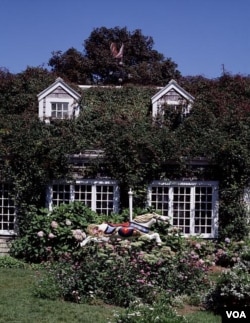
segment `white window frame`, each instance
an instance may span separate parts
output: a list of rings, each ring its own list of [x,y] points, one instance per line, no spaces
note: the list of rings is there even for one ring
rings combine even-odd
[[[87,180],[77,180],[73,182],[61,181],[55,181],[50,185],[48,186],[47,193],[47,206],[51,211],[54,206],[60,205],[62,203],[67,203],[75,201],[79,201],[90,207],[94,211],[98,213],[108,215],[112,213],[119,213],[120,192],[118,184],[118,181],[114,180],[100,179],[97,180],[93,179]],[[56,191],[53,191],[53,185],[63,186],[67,186],[69,190],[62,190],[58,196],[58,198],[52,198]],[[85,192],[80,190],[76,191],[77,186],[82,187],[86,186],[91,189]],[[110,186],[113,187],[111,191],[109,190]],[[112,207],[108,206],[112,202]],[[112,196],[112,199],[107,198]]]
[[[12,235],[16,234],[16,211],[15,204],[13,199],[10,195],[9,184],[4,183],[0,183],[0,234],[3,235]]]
[[[51,118],[54,119],[68,119],[70,116],[69,106],[69,102],[64,100],[65,101],[58,100],[57,98],[57,101],[51,101]],[[58,110],[59,106],[57,105],[62,105],[62,110],[60,111]],[[56,109],[54,110],[53,109],[53,105],[56,105]],[[66,104],[67,110],[64,110],[64,107]],[[59,111],[62,115],[60,116],[58,116]],[[53,112],[55,112],[56,115],[54,116],[53,117]]]
[[[149,206],[154,207],[158,205],[162,208],[157,210],[163,214],[161,215],[167,215],[170,219],[170,223],[175,226],[184,228],[188,233],[183,232],[183,236],[199,236],[205,238],[214,238],[218,237],[218,181],[153,181],[148,188],[147,201]],[[198,201],[198,195],[202,188],[205,192],[209,187],[211,201],[205,200],[206,202]],[[156,193],[154,194],[158,196],[159,200],[152,201],[153,188],[159,188],[163,189],[166,188],[164,193],[161,196]],[[179,217],[179,214],[188,214],[187,216]],[[180,203],[184,210],[178,208]],[[182,193],[174,193],[174,191],[179,192],[181,188]],[[180,218],[184,221],[182,225],[180,222]],[[174,221],[180,223],[179,225],[175,225]],[[206,214],[206,213],[211,214],[211,216]],[[200,190],[196,189],[197,188],[201,188]],[[188,191],[188,194],[184,193]],[[196,197],[197,195],[197,200],[195,201]],[[196,214],[201,214],[197,216]],[[198,208],[196,208],[196,204]]]

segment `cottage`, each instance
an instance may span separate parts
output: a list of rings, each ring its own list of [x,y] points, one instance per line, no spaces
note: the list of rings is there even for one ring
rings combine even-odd
[[[196,179],[183,179],[172,181],[160,179],[155,179],[148,187],[147,201],[148,205],[159,211],[164,215],[170,216],[172,224],[182,229],[184,235],[200,235],[206,238],[215,238],[218,233],[218,181],[199,181]],[[81,154],[70,156],[70,162],[75,171],[74,180],[70,182],[55,181],[48,187],[47,194],[47,206],[50,208],[61,203],[67,203],[71,201],[82,201],[98,213],[108,214],[119,211],[119,183],[115,180],[107,178],[104,174],[99,174],[98,178],[89,179],[79,175],[85,168],[93,158],[98,158],[105,152],[99,151],[86,151]],[[177,81],[171,80],[166,87],[162,88],[151,98],[152,108],[152,116],[154,117],[158,114],[164,115],[164,107],[175,109],[181,107],[181,112],[186,116],[190,111],[195,99],[175,82]],[[188,161],[195,167],[199,166],[204,167],[208,165],[207,161],[199,157],[196,161]]]
[[[148,205],[157,210],[163,215],[168,215],[171,219],[173,225],[179,227],[185,235],[198,235],[205,238],[214,238],[218,237],[219,201],[219,182],[215,180],[207,180],[196,178],[177,178],[171,180],[162,177],[154,179],[148,186],[146,199]],[[95,211],[107,215],[119,211],[120,199],[120,189],[118,181],[110,178],[101,172],[92,178],[85,177],[85,171],[94,159],[102,157],[105,152],[101,150],[88,150],[81,153],[68,156],[73,169],[72,180],[55,180],[51,182],[46,191],[46,206],[50,209],[54,206],[73,201],[81,201]],[[41,122],[50,123],[56,119],[64,119],[78,117],[80,110],[79,106],[80,94],[73,89],[59,77],[55,82],[38,95],[38,115]],[[160,89],[151,99],[152,111],[153,118],[159,115],[163,117],[166,109],[178,109],[184,117],[190,114],[195,98],[176,83],[173,79],[165,87]],[[0,238],[7,238],[13,236],[16,231],[16,212],[14,203],[9,193],[9,186],[2,183],[0,187]],[[206,158],[198,158],[185,161],[189,167],[205,169],[210,166]],[[249,202],[249,191],[246,191],[245,195]],[[174,164],[174,161],[168,161],[169,164]]]

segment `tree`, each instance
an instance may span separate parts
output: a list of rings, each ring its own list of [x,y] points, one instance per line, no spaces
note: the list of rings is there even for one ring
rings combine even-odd
[[[122,28],[117,27],[109,29],[105,27],[101,27],[93,30],[88,39],[84,40],[84,52],[80,53],[76,49],[72,48],[63,53],[60,51],[52,53],[53,55],[49,62],[49,64],[55,72],[62,76],[66,76],[70,81],[80,84],[122,84],[129,83],[145,85],[157,85],[164,86],[171,78],[178,79],[181,73],[177,70],[177,64],[173,62],[170,58],[165,59],[164,55],[153,49],[154,42],[152,37],[143,35],[139,28],[132,32],[129,32],[126,27]]]
[[[65,52],[60,51],[56,51],[52,52],[52,58],[50,58],[48,65],[52,67],[52,71],[56,72],[58,76],[68,80],[77,84],[86,84],[91,83],[91,66],[89,66],[90,61],[84,57],[82,53],[78,51],[74,48],[70,48]]]
[[[47,70],[41,67],[28,67],[24,72],[16,74],[12,74],[5,70],[0,71],[0,109],[1,113],[6,114],[16,114],[29,113],[32,118],[36,118],[38,114],[37,105],[37,94],[39,93],[52,83],[55,79],[55,75]]]

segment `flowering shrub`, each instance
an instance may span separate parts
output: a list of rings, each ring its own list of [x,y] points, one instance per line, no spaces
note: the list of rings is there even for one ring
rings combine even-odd
[[[84,231],[89,223],[101,221],[103,219],[81,203],[76,202],[69,204],[63,204],[54,208],[51,213],[46,209],[36,210],[29,214],[30,222],[29,228],[26,231],[25,236],[16,239],[12,245],[10,251],[11,255],[25,260],[31,262],[42,262],[50,260],[57,260],[65,256],[76,257],[79,251],[79,242],[83,240],[86,236]]]
[[[237,307],[248,306],[250,303],[250,268],[241,263],[239,263],[232,268],[223,272],[220,277],[214,288],[207,294],[205,301],[205,307],[210,310],[217,312],[223,307]]]
[[[174,296],[182,293],[189,294],[195,291],[209,286],[204,265],[199,263],[198,259],[185,258],[174,252],[168,247],[164,246],[160,248],[148,242],[140,241],[131,242],[127,241],[118,241],[117,243],[111,244],[107,243],[96,245],[89,245],[82,249],[81,255],[76,262],[65,260],[60,262],[53,270],[53,274],[60,290],[60,294],[63,299],[80,302],[91,302],[101,299],[107,303],[126,307],[130,304],[138,299],[147,304],[151,304],[157,300],[158,296],[162,293]]]
[[[81,203],[72,203],[54,208],[52,212],[46,210],[34,211],[30,217],[30,225],[24,237],[16,239],[11,248],[11,255],[32,262],[46,262],[50,261],[51,265],[37,281],[35,289],[35,294],[40,297],[54,299],[59,297],[68,301],[96,303],[100,300],[110,304],[127,307],[138,300],[155,308],[157,307],[159,295],[165,295],[165,300],[183,295],[191,298],[195,295],[199,295],[211,286],[207,274],[207,269],[211,266],[217,264],[229,267],[243,260],[246,265],[250,259],[249,245],[241,241],[236,243],[227,238],[222,242],[217,242],[195,238],[183,238],[177,229],[163,223],[158,223],[153,230],[160,232],[163,243],[160,247],[153,242],[140,239],[134,241],[120,240],[110,243],[95,244],[91,242],[83,248],[78,245],[86,236],[86,227],[91,223],[100,223],[104,221],[119,222],[119,214],[108,219],[93,212]]]
[[[221,242],[216,245],[216,250],[214,251],[215,259],[215,263],[218,265],[225,267],[231,267],[233,266],[241,261],[241,255],[244,250],[246,246],[244,242],[245,241],[232,241],[228,238],[226,238],[224,242]]]

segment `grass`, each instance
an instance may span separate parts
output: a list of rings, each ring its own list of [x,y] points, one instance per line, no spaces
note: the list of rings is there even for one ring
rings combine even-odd
[[[198,311],[196,312],[191,313],[193,314],[188,314],[184,316],[188,319],[188,323],[221,323],[221,316],[216,315],[216,316],[211,313],[204,311]]]
[[[0,269],[0,323],[19,323],[71,323],[77,322],[92,323],[100,323],[109,322],[113,315],[113,308],[106,306],[91,306],[83,304],[77,304],[61,301],[54,301],[39,299],[32,295],[32,288],[35,278],[35,272],[27,269]]]
[[[73,323],[77,322],[92,323],[103,323],[114,322],[113,316],[114,312],[121,311],[120,308],[102,305],[91,305],[70,303],[59,300],[56,301],[40,299],[35,297],[32,292],[34,282],[36,278],[36,274],[34,270],[28,269],[0,268],[0,323],[35,323]],[[220,323],[221,321],[220,317],[214,315],[194,307],[185,307],[181,314],[186,317],[188,323]]]

